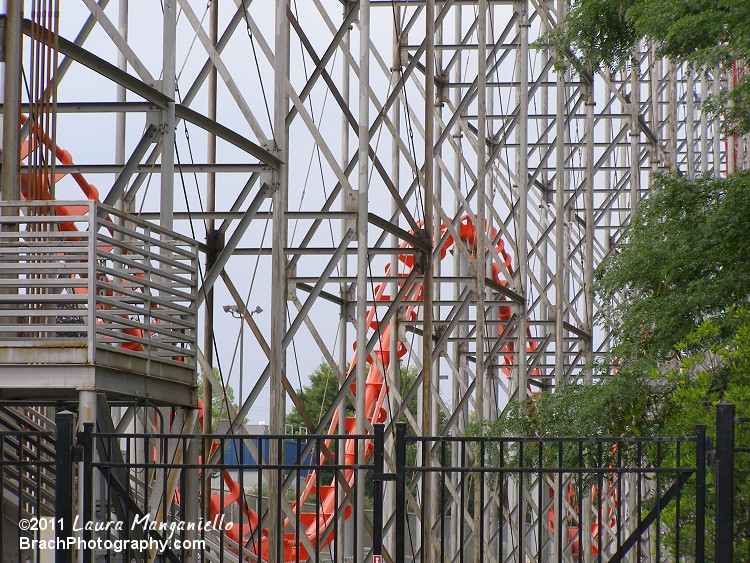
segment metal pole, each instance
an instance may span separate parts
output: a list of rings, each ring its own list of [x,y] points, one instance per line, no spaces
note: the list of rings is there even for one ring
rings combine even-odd
[[[479,0],[477,10],[477,143],[476,147],[477,155],[476,218],[476,253],[474,261],[476,292],[475,378],[476,396],[475,410],[477,422],[481,424],[485,419],[485,393],[487,386],[486,378],[485,335],[485,290],[487,242],[486,229],[487,145],[487,14],[487,0]],[[477,543],[485,544],[486,537],[481,528],[482,519],[478,516],[483,510],[481,493],[483,485],[478,479],[474,486],[474,533]],[[474,554],[474,563],[480,563],[481,546],[477,545]]]
[[[650,123],[651,130],[658,136],[660,131],[661,123],[660,124],[659,91],[660,75],[658,71],[657,58],[654,46],[646,46],[648,53],[649,81]],[[658,147],[652,144],[650,152],[650,165],[652,172],[656,172],[659,168],[660,158]]]
[[[5,14],[4,57],[1,94],[3,103],[1,127],[2,131],[2,169],[0,173],[0,202],[17,202],[21,201],[19,167],[20,161],[21,64],[23,0],[7,0],[3,2]],[[0,226],[1,232],[18,232],[19,224],[12,222],[3,222]],[[3,207],[0,212],[4,216],[20,215],[20,209],[16,207]],[[11,285],[0,289],[0,295],[18,293],[18,288]],[[18,274],[1,274],[0,279],[18,279]],[[16,336],[11,332],[0,332],[0,337],[5,338]],[[3,304],[0,308],[4,309],[15,308],[13,304]],[[5,244],[12,244],[12,238],[4,238]]]
[[[349,360],[348,335],[348,324],[352,313],[351,304],[352,295],[348,284],[343,282],[340,286],[340,295],[342,302],[340,308],[339,333],[339,355],[338,362],[340,375],[345,378],[347,373]],[[347,535],[346,531],[347,521],[343,511],[338,511],[337,516],[335,540],[336,563],[344,563],[346,553]],[[341,122],[341,168],[345,169],[350,159],[350,124],[344,115]],[[348,105],[350,99],[350,64],[342,65],[342,96]],[[346,435],[346,397],[344,397],[338,408],[338,435]],[[351,210],[354,191],[347,187],[342,190],[342,209]],[[348,25],[342,43],[345,51],[350,51],[351,43],[351,30]],[[346,440],[337,440],[337,453],[338,459],[344,459],[346,447]],[[341,277],[348,277],[348,259],[345,255],[340,264]],[[355,7],[353,3],[344,3],[343,17],[344,21]],[[350,221],[342,221],[341,228],[341,235],[354,226]],[[344,498],[344,488],[337,483],[339,498]],[[345,381],[341,380],[338,385],[343,385]]]
[[[566,186],[565,163],[565,120],[566,98],[565,70],[558,70],[556,84],[556,151],[555,160],[556,164],[555,177],[555,252],[556,256],[555,271],[555,289],[556,293],[555,304],[555,385],[558,389],[563,380],[565,343],[564,336],[565,294],[565,276],[567,275],[565,253],[564,232],[566,219],[565,214],[565,192]],[[564,16],[565,8],[565,0],[556,0],[556,7],[559,22]]]
[[[695,561],[704,561],[705,557],[705,515],[706,499],[705,497],[706,489],[707,438],[705,425],[698,425],[696,428],[696,528],[696,544]]]
[[[205,297],[204,320],[204,338],[203,351],[208,365],[213,367],[214,334],[213,330],[214,310],[214,290],[212,285]],[[206,273],[212,270],[221,245],[217,244],[217,233],[215,229],[215,220],[209,217],[206,221]],[[203,376],[203,434],[210,434],[212,430],[212,424],[213,414],[212,410],[213,390],[209,376]],[[208,103],[207,114],[209,118],[215,120],[217,116],[217,71],[216,66],[212,65],[208,78]],[[211,2],[209,29],[211,45],[216,46],[218,39],[218,12],[219,2]],[[206,209],[210,212],[215,211],[215,173],[211,172],[206,176]],[[210,165],[216,162],[216,135],[208,132],[207,161]],[[209,508],[208,503],[204,503],[204,517],[209,518]]]
[[[243,404],[244,400],[243,390],[244,368],[244,331],[245,321],[241,313],[239,316],[240,324],[240,340],[239,363],[239,371],[238,404]],[[254,314],[250,311],[250,315]]]
[[[78,479],[82,484],[82,490],[83,496],[82,501],[83,509],[81,515],[83,523],[94,521],[94,512],[95,508],[93,490],[94,483],[93,459],[93,438],[92,434],[95,428],[95,424],[91,423],[86,423],[82,425],[84,431],[79,435],[83,437],[83,456],[82,469],[79,473]],[[92,551],[84,547],[83,551],[80,558],[83,563],[91,563],[93,559],[92,555]],[[91,540],[93,535],[91,530],[83,530],[83,539],[86,543]]]
[[[198,502],[201,487],[197,468],[200,445],[200,435],[189,438],[185,458],[186,463],[194,468],[185,470],[185,517],[188,522],[196,522],[200,513]],[[213,322],[214,310],[214,291],[212,285],[207,294],[203,316],[203,350],[207,365],[212,369],[214,340]],[[203,427],[196,430],[210,435],[213,421],[213,391],[210,379],[206,373],[203,378]],[[213,218],[206,221],[206,272],[210,272],[220,250],[215,239],[216,235]],[[208,77],[208,117],[216,121],[216,66],[212,65]],[[209,17],[209,38],[212,45],[216,46],[219,34],[219,2],[211,2]],[[206,178],[206,210],[210,212],[216,210],[215,181],[215,174],[210,172]],[[209,164],[216,162],[216,135],[209,133],[206,160]],[[188,561],[198,561],[198,552],[191,550],[186,553]],[[204,502],[203,515],[206,520],[210,519],[210,503]],[[190,540],[197,539],[198,533],[194,530],[188,530],[185,537]],[[190,415],[189,411],[185,411],[186,421]],[[194,420],[198,420],[197,412]]]
[[[716,523],[715,546],[715,561],[733,562],[733,556],[734,498],[734,425],[735,405],[723,401],[716,405],[716,468],[715,472],[716,486]]]
[[[383,424],[374,424],[373,481],[373,537],[372,550],[373,556],[382,554],[383,510],[383,489],[384,483],[383,479],[384,467],[384,428]]]
[[[683,71],[687,73],[686,106],[686,112],[685,131],[687,146],[687,176],[689,180],[693,180],[695,176],[695,105],[695,77],[693,69],[688,68]]]
[[[584,283],[586,291],[585,300],[585,330],[588,336],[584,345],[586,363],[591,366],[593,359],[593,298],[589,293],[594,281],[594,135],[594,108],[595,104],[592,83],[585,88],[586,102],[586,118],[585,122],[586,148],[585,156],[586,162],[585,197],[585,238],[583,262],[584,276]],[[584,380],[588,383],[592,383],[592,367],[587,367]]]
[[[366,324],[367,304],[368,247],[369,171],[369,92],[370,4],[369,0],[360,0],[359,74],[358,109],[358,183],[357,245],[356,306],[356,381],[355,434],[362,435],[365,431],[365,400],[367,369],[367,328]],[[358,525],[355,531],[355,545],[354,560],[364,561],[364,495],[364,488],[360,482],[355,488],[355,518]],[[364,451],[360,447],[357,452],[356,463],[360,466],[364,464]]]
[[[8,0],[6,4],[4,48],[5,54],[4,75],[2,136],[2,184],[1,188],[2,200],[6,202],[14,202],[21,200],[19,171],[20,157],[20,145],[19,141],[20,127],[21,93],[21,65],[23,0]],[[4,212],[11,213],[12,209],[8,209]]]
[[[196,434],[187,437],[186,442],[185,462],[188,467],[183,470],[185,477],[185,518],[186,522],[198,522],[200,514],[199,500],[200,490],[200,481],[198,471],[199,453],[201,436],[199,427]],[[185,559],[186,563],[192,563],[199,560],[198,551],[191,548],[185,551]],[[190,528],[185,532],[187,540],[192,541],[198,539],[198,531]],[[198,412],[190,413],[191,409],[186,409],[185,416],[187,420],[189,416],[198,421]]]
[[[452,405],[459,405],[468,388],[467,345],[464,340],[453,344],[453,351],[455,367],[453,375],[452,388]],[[460,549],[461,530],[459,525],[460,515],[464,508],[460,501],[452,497],[450,504],[451,528],[448,540],[451,547],[448,557],[455,559]],[[457,300],[462,293],[466,282],[462,282],[460,278],[468,276],[468,265],[465,255],[460,252],[456,252],[454,262],[454,274],[456,278],[453,296]],[[463,185],[462,176],[462,161],[457,157],[454,161],[453,179],[456,184],[455,208],[459,209],[460,201],[459,194]],[[462,37],[463,7],[457,5],[455,9],[454,34],[454,44],[460,44]],[[463,406],[460,413],[454,426],[454,432],[461,436],[465,432],[468,421],[468,406]],[[462,78],[463,62],[462,51],[458,50],[455,55],[455,59],[452,81],[457,84],[461,82]],[[452,89],[453,103],[457,108],[463,95],[463,89],[457,86]],[[463,144],[463,135],[460,124],[456,124],[452,134],[459,146]],[[459,448],[452,448],[451,455],[451,463],[454,467],[460,464],[460,455]],[[467,338],[469,329],[467,324],[460,324],[458,331],[459,338]],[[462,320],[468,319],[468,314],[464,313]],[[454,241],[455,245],[462,241]],[[477,302],[477,312],[480,307]]]
[[[127,112],[121,111],[115,114],[115,163],[121,166],[126,164],[126,132]],[[119,0],[118,7],[118,32],[126,43],[128,39],[128,28],[129,0]],[[123,227],[127,222],[126,215],[135,211],[133,201],[126,202],[123,196],[123,192],[116,192],[118,197],[112,205],[124,213],[123,217],[116,219]],[[127,100],[127,89],[119,83],[116,87],[116,101],[124,107]],[[117,68],[127,73],[128,64],[125,53],[119,48],[117,54]],[[112,422],[117,426],[122,411],[121,407],[111,407]],[[124,232],[118,231],[114,235],[118,241],[124,242],[126,238]],[[122,254],[123,245],[118,245],[121,249],[114,249],[115,253]],[[124,265],[115,265],[117,269],[124,270]],[[118,175],[116,174],[114,179],[116,183]]]
[[[396,533],[395,531],[396,538],[395,542],[396,548],[394,556],[395,561],[400,562],[406,562],[406,556],[405,533],[407,523],[406,504],[406,477],[405,473],[406,457],[406,424],[399,421],[396,425]]]
[[[528,306],[527,283],[529,279],[528,254],[528,187],[529,181],[527,156],[528,152],[529,98],[529,34],[528,5],[525,0],[515,5],[519,38],[517,73],[518,78],[517,97],[519,121],[516,132],[518,144],[516,156],[517,185],[518,195],[517,238],[516,242],[518,263],[517,278],[517,291],[522,300],[518,325],[517,347],[516,351],[517,367],[515,394],[517,400],[524,401],[527,395],[527,346]],[[519,545],[523,545],[526,537],[526,502],[527,490],[523,481],[519,486],[514,511],[515,511]]]
[[[394,315],[390,323],[390,334],[389,343],[390,349],[387,379],[387,384],[393,386],[401,392],[401,382],[400,365],[398,353],[399,323],[398,315]],[[401,6],[394,6],[394,21],[398,24],[394,29],[393,63],[391,71],[391,87],[396,88],[400,77],[401,63],[401,30],[399,25],[401,10]],[[391,157],[391,175],[398,190],[400,184],[400,151],[398,144],[394,142],[392,146]],[[384,482],[384,516],[385,522],[395,511],[394,494],[393,485]],[[398,292],[397,276],[399,264],[398,255],[393,253],[390,260],[390,274],[394,280],[390,285],[390,295],[395,296]],[[400,103],[394,103],[391,110],[391,119],[394,129],[394,135],[400,135],[401,127],[401,120]],[[391,530],[384,536],[384,546],[388,553],[394,554],[395,549],[395,535]],[[395,454],[393,436],[389,435],[386,442],[390,459],[395,459]],[[399,207],[394,198],[391,203],[391,215],[395,216]],[[395,234],[391,236],[391,245],[396,248],[400,241]],[[396,413],[391,413],[394,418]]]
[[[115,163],[123,165],[126,160],[125,149],[126,133],[126,112],[119,112],[116,114],[115,135]],[[129,0],[120,0],[118,8],[118,32],[127,43],[128,37],[128,22]],[[125,87],[118,84],[116,88],[116,98],[118,103],[125,104],[127,97],[127,91]],[[117,65],[120,70],[127,71],[127,60],[122,50],[118,50],[117,57]]]
[[[555,190],[555,364],[554,381],[556,390],[560,388],[564,379],[565,341],[564,337],[565,301],[565,278],[567,274],[565,250],[565,196],[566,183],[565,162],[565,120],[566,98],[565,70],[558,70],[556,77],[556,91]],[[553,534],[553,560],[558,561],[562,559],[560,551],[563,524],[557,516]],[[562,502],[561,487],[562,475],[558,474],[554,476],[553,489],[556,514],[562,514],[558,505]],[[565,0],[556,0],[557,22],[561,21],[564,17],[566,6]]]
[[[708,163],[708,158],[709,154],[708,145],[709,140],[708,133],[708,120],[705,108],[705,103],[708,96],[708,78],[705,70],[702,70],[700,81],[701,88],[700,95],[701,108],[700,125],[700,169],[702,174],[708,174],[709,170]]]
[[[284,338],[286,330],[287,262],[285,251],[287,244],[287,233],[286,214],[288,203],[288,127],[286,121],[289,103],[286,87],[289,76],[289,23],[288,18],[289,0],[276,2],[275,22],[274,140],[278,158],[283,162],[275,174],[276,190],[273,196],[273,237],[272,260],[271,323],[270,395],[270,434],[277,435],[284,433],[285,411],[285,395],[283,380],[285,371],[286,349]],[[282,561],[283,535],[279,503],[269,502],[269,560]],[[280,499],[279,472],[271,470],[268,479],[270,499]],[[275,447],[270,450],[270,465],[279,465],[283,460],[283,451]]]
[[[529,61],[529,31],[528,6],[526,0],[517,5],[519,34],[519,61],[517,66],[519,75],[518,97],[519,109],[519,121],[517,129],[518,139],[517,170],[519,202],[518,207],[518,237],[517,244],[518,266],[518,292],[523,300],[519,322],[517,360],[518,367],[517,398],[522,401],[527,395],[527,328],[528,324],[527,311],[528,302],[527,287],[529,276],[527,237],[528,239],[528,187],[529,183],[527,154],[528,148],[529,83],[528,79]]]
[[[64,411],[56,414],[55,418],[56,428],[56,456],[55,479],[55,508],[56,540],[60,540],[60,544],[56,541],[55,548],[55,563],[70,563],[72,559],[72,550],[67,547],[66,538],[72,537],[73,511],[73,458],[72,454],[73,446],[73,412]]]
[[[712,162],[713,177],[718,178],[721,171],[720,150],[721,137],[720,132],[720,123],[718,117],[714,117],[711,124],[712,126],[712,142],[713,164]],[[720,76],[720,71],[714,69],[713,74],[713,79],[711,82],[711,87],[713,96],[718,96],[720,92],[721,81]]]
[[[677,158],[677,131],[678,127],[677,118],[677,91],[676,68],[673,61],[669,59],[667,64],[668,94],[668,118],[669,122],[668,141],[669,173],[675,173],[678,167]]]
[[[170,100],[167,104],[167,108],[163,113],[163,134],[161,140],[161,181],[160,204],[160,226],[169,229],[173,229],[174,215],[174,164],[175,152],[174,148],[175,138],[175,104],[174,100],[176,80],[176,0],[163,0],[163,92]]]
[[[632,58],[631,73],[630,116],[630,211],[631,217],[637,210],[640,199],[640,158],[639,151],[640,129],[639,121],[640,103],[640,66],[638,48],[636,45]]]
[[[424,258],[423,308],[422,363],[423,372],[422,391],[422,415],[421,426],[423,435],[430,435],[433,424],[433,391],[434,381],[432,356],[433,314],[433,250],[434,240],[439,234],[433,233],[434,145],[435,97],[435,0],[426,0],[425,7],[425,103],[424,204],[424,227],[429,248]],[[422,544],[423,561],[430,563],[433,559],[432,527],[434,520],[433,509],[435,485],[435,475],[429,471],[423,478],[423,513],[426,521],[422,523]],[[430,443],[424,442],[423,461],[426,468],[432,467]]]
[[[487,0],[479,0],[477,19],[477,63],[478,67],[477,88],[477,178],[476,201],[476,254],[474,262],[475,270],[476,296],[476,343],[475,358],[476,400],[475,409],[477,422],[484,422],[485,408],[486,373],[484,352],[485,344],[485,287],[486,265],[485,257],[487,250],[485,231],[486,218],[485,201],[487,166],[486,134],[487,74],[486,62],[487,58],[486,38],[487,34]]]
[[[78,432],[84,432],[87,426],[95,426],[97,417],[97,394],[95,389],[91,388],[82,388],[78,390],[79,399],[78,410]],[[76,482],[76,486],[78,498],[78,504],[76,513],[82,521],[86,522],[85,514],[93,514],[94,504],[88,505],[86,504],[92,500],[91,495],[87,494],[87,489],[93,485],[88,479],[82,476],[86,475],[86,463],[82,458],[78,464],[78,473],[79,477]],[[82,539],[86,537],[82,531],[75,531],[75,536]],[[110,413],[106,413],[108,417]]]

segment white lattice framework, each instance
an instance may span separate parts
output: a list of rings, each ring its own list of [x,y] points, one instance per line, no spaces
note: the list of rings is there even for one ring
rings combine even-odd
[[[590,293],[595,267],[618,246],[654,172],[723,174],[747,163],[746,141],[721,139],[718,122],[700,114],[701,101],[732,79],[691,71],[661,59],[647,45],[634,54],[630,67],[613,72],[556,71],[553,56],[534,43],[560,20],[565,1],[278,0],[119,2],[84,0],[79,4],[61,2],[58,80],[56,140],[74,155],[77,165],[57,166],[60,172],[82,172],[99,187],[102,201],[197,238],[202,245],[200,299],[205,322],[198,355],[205,374],[223,358],[222,372],[229,361],[227,318],[220,313],[221,299],[237,305],[248,331],[241,397],[237,420],[268,401],[271,433],[283,433],[288,401],[297,403],[297,370],[304,377],[323,357],[338,378],[337,405],[356,400],[347,390],[352,383],[363,399],[367,344],[374,334],[364,317],[371,306],[408,352],[389,363],[388,424],[398,411],[418,435],[464,434],[471,413],[479,419],[497,418],[509,401],[550,390],[569,378],[591,380],[590,362],[609,363],[609,337],[595,322],[597,307]],[[423,300],[400,292],[392,272],[411,273],[400,256],[412,256],[421,266],[411,279],[425,283]],[[399,394],[400,367],[420,374],[413,390]],[[461,220],[478,228],[474,249],[461,242]],[[313,433],[327,430],[329,416],[307,413]],[[428,484],[423,501],[434,511],[438,501]],[[375,300],[376,286],[384,283],[391,298]],[[420,312],[415,320],[401,314],[410,303]],[[359,368],[348,373],[356,342]],[[418,396],[417,413],[400,407]],[[431,249],[424,247],[429,230],[438,234]],[[362,433],[369,423],[360,414],[355,428]],[[252,316],[249,304],[262,306],[265,315]],[[510,262],[498,251],[501,240]],[[510,306],[510,319],[498,314]]]

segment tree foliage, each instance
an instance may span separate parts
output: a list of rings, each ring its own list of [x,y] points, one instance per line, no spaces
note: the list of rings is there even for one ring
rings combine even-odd
[[[702,178],[692,181],[679,177],[657,177],[648,199],[634,218],[629,238],[620,251],[597,269],[595,290],[604,305],[602,321],[611,330],[617,330],[618,356],[632,361],[641,356],[660,362],[683,357],[690,349],[680,345],[696,329],[699,323],[710,319],[722,337],[728,337],[736,330],[735,321],[728,313],[731,307],[744,306],[750,291],[750,221],[750,174],[742,173],[724,179]]]
[[[317,425],[330,407],[339,389],[339,383],[330,366],[323,360],[312,372],[309,376],[310,383],[302,388],[298,395],[313,423]],[[286,425],[296,428],[306,427],[303,418],[295,407],[286,417]],[[353,412],[350,406],[346,412]]]
[[[663,398],[663,386],[660,393],[647,379],[620,377],[607,382],[590,385],[571,384],[564,386],[554,393],[541,393],[525,402],[516,402],[509,405],[505,418],[499,423],[505,435],[530,437],[648,435],[654,431],[655,421],[649,417],[644,417],[644,413],[653,412]]]
[[[750,173],[745,172],[721,179],[705,177],[692,181],[679,177],[656,177],[650,196],[634,217],[627,240],[596,272],[595,291],[601,306],[600,322],[612,333],[614,345],[611,359],[617,364],[617,374],[590,386],[571,383],[550,394],[539,394],[525,403],[509,405],[506,417],[485,432],[504,435],[543,436],[695,436],[696,424],[706,425],[709,436],[715,433],[715,405],[722,400],[734,403],[739,417],[750,417],[750,223]],[[736,469],[736,547],[745,554],[750,540],[750,470],[740,459]],[[739,444],[750,445],[748,425],[736,425],[736,439]],[[668,526],[677,522],[666,511],[662,521]],[[693,499],[686,497],[683,508],[683,520]],[[598,367],[603,373],[612,371],[610,361]],[[707,484],[709,496],[713,490],[711,472]],[[688,463],[691,453],[683,452],[682,463]]]
[[[313,423],[318,425],[334,401],[340,387],[339,383],[327,362],[322,361],[309,376],[309,384],[303,387],[298,395]],[[402,397],[412,386],[416,378],[416,372],[412,369],[402,368],[399,387]],[[306,427],[303,419],[297,409],[293,408],[286,418],[286,424],[295,428]],[[354,416],[354,406],[347,402],[346,410],[347,416]],[[416,412],[416,398],[407,406],[411,412]]]
[[[691,434],[697,424],[713,425],[714,405],[721,400],[734,401],[743,417],[750,413],[750,273],[750,173],[743,172],[721,180],[705,177],[692,181],[676,176],[656,177],[651,193],[632,220],[630,233],[619,249],[596,270],[594,291],[600,304],[599,322],[613,335],[612,359],[594,368],[606,373],[617,363],[617,375],[587,387],[573,382],[549,394],[540,394],[527,403],[511,404],[497,432],[527,436]]]
[[[233,406],[235,412],[240,409],[235,398],[234,391],[231,385],[227,384],[224,386],[225,392],[221,388],[213,389],[212,400],[212,431],[216,430],[219,420],[228,418],[229,408],[228,404]],[[203,374],[199,373],[197,381],[197,386],[198,398],[202,401],[204,397],[203,394]],[[218,368],[213,368],[215,379],[221,382],[221,377]],[[247,423],[249,419],[245,418],[242,423]]]
[[[550,48],[557,54],[558,66],[570,64],[588,69],[615,69],[628,65],[638,40],[646,40],[657,45],[659,54],[701,69],[732,70],[737,62],[750,60],[750,0],[570,0],[566,15],[561,24],[540,42],[542,46]],[[713,114],[724,116],[725,127],[734,134],[742,134],[750,131],[750,78],[740,73],[732,90],[723,92],[704,106]]]

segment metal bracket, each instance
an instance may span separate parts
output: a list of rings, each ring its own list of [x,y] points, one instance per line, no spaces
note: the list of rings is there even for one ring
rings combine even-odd
[[[353,283],[348,288],[345,293],[345,297],[344,312],[346,322],[354,323],[356,320],[356,306],[355,297],[356,287]]]
[[[544,201],[547,205],[551,205],[554,201],[555,189],[552,181],[550,179],[544,186]]]
[[[391,481],[395,482],[397,477],[396,474],[390,473],[373,473],[372,478],[373,482],[387,482]]]
[[[225,235],[224,231],[218,230],[214,230],[208,234],[206,243],[209,248],[219,253],[224,249],[225,245]]]
[[[423,274],[429,265],[431,250],[431,237],[429,231],[426,229],[420,229],[414,233],[418,239],[425,243],[427,250],[420,248],[416,248],[415,261],[415,268],[419,274]]]
[[[6,62],[5,57],[5,48],[4,50],[5,42],[6,24],[6,20],[4,16],[0,20],[0,62]]]
[[[406,35],[402,35],[399,39],[399,47],[400,63],[402,68],[406,67],[410,64],[410,59],[408,49],[408,38]]]
[[[347,187],[345,187],[343,191],[344,203],[343,207],[345,212],[354,213],[358,211],[358,193],[357,191]]]
[[[443,72],[437,77],[435,82],[437,87],[436,96],[436,106],[443,107],[446,102],[447,104],[450,100],[449,86],[450,82],[448,72]]]
[[[402,307],[399,309],[397,317],[397,337],[399,341],[404,341],[406,338],[406,333],[407,325],[405,324],[406,318],[406,309]]]
[[[439,342],[443,338],[447,331],[447,325],[438,325],[433,328],[434,336]],[[448,351],[446,346],[443,346],[439,353],[439,357],[444,358],[448,357]],[[448,376],[437,375],[440,380],[447,380]]]
[[[83,444],[84,442],[84,432],[76,432],[76,444],[72,448],[72,461],[77,462],[84,462],[84,448]]]
[[[146,113],[146,122],[145,126],[147,130],[151,126],[153,126],[158,134],[155,134],[151,140],[151,144],[156,144],[160,139],[161,133],[164,133],[165,129],[163,117],[163,112],[160,107],[158,111],[150,111]]]
[[[286,270],[287,281],[286,286],[286,299],[290,301],[296,297],[296,284],[294,281],[296,274],[297,269],[296,267],[296,263],[287,263]]]
[[[160,133],[165,133],[167,126],[165,122],[165,114],[166,110],[160,106],[160,111],[152,112],[148,112],[146,116],[146,128],[150,125],[155,126]],[[148,86],[160,92],[162,91],[163,81],[161,80],[156,80],[152,83],[148,84]],[[160,139],[158,134],[151,142],[155,143]]]
[[[348,213],[356,214],[358,212],[359,202],[359,195],[357,191],[352,189],[349,187],[343,187],[343,210]],[[357,220],[356,216],[349,216],[344,219],[344,228],[348,229],[349,228],[356,230],[357,226]]]
[[[267,198],[271,198],[273,194],[278,188],[278,182],[274,182],[275,176],[273,167],[265,167],[263,171],[260,174],[260,180],[261,184],[265,183],[271,187],[267,194]],[[270,154],[275,155],[279,152],[273,140],[264,139],[259,142],[259,146]]]

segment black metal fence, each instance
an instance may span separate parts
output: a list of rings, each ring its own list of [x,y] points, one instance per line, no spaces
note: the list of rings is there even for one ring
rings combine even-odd
[[[46,537],[54,538],[54,532],[49,523],[56,515],[55,488],[56,462],[56,437],[54,432],[24,429],[20,431],[0,431],[0,489],[2,493],[2,518],[0,526],[0,553],[3,561],[38,561],[40,556],[39,541]],[[13,422],[13,425],[22,422],[22,418]]]
[[[728,403],[718,403],[716,411],[716,446],[714,463],[716,484],[716,561],[750,561],[750,455],[750,418],[742,417],[735,417],[735,405]]]
[[[674,438],[532,438],[411,437],[403,424],[396,425],[394,438],[388,446],[381,424],[369,436],[188,436],[172,434],[97,433],[91,424],[74,436],[72,413],[58,413],[56,432],[21,431],[0,433],[3,495],[2,561],[38,561],[44,549],[55,549],[57,561],[70,561],[76,553],[85,561],[260,561],[357,561],[354,554],[364,551],[367,561],[511,561],[750,561],[747,485],[750,419],[736,418],[732,405],[718,405],[715,446],[699,426],[694,436]],[[364,501],[365,511],[354,509]]]
[[[358,462],[356,452],[370,452],[376,447],[372,436],[182,436],[171,434],[97,434],[88,429],[81,442],[94,455],[84,462],[84,483],[91,484],[84,493],[84,504],[91,512],[82,519],[109,523],[109,527],[84,536],[86,555],[107,553],[113,560],[145,561],[156,551],[156,560],[181,562],[196,554],[195,561],[308,561],[323,562],[341,560],[345,519],[368,530],[365,539],[370,549],[373,525],[371,517],[360,523],[352,510],[361,489],[367,488],[372,498],[372,461]],[[346,552],[357,553],[358,535],[348,538]],[[377,448],[382,452],[381,438]]]
[[[694,438],[481,438],[449,437],[437,439],[406,436],[404,425],[397,429],[397,516],[421,509],[420,530],[406,524],[402,515],[395,527],[407,526],[397,546],[397,560],[446,561],[456,560],[513,561],[624,561],[705,560],[706,452],[705,427],[699,427]],[[407,462],[409,446],[417,446],[419,463]],[[425,514],[425,506],[432,506],[432,514]],[[426,456],[432,457],[431,467],[427,467]],[[432,493],[431,503],[424,501]],[[429,544],[433,553],[425,552]]]

